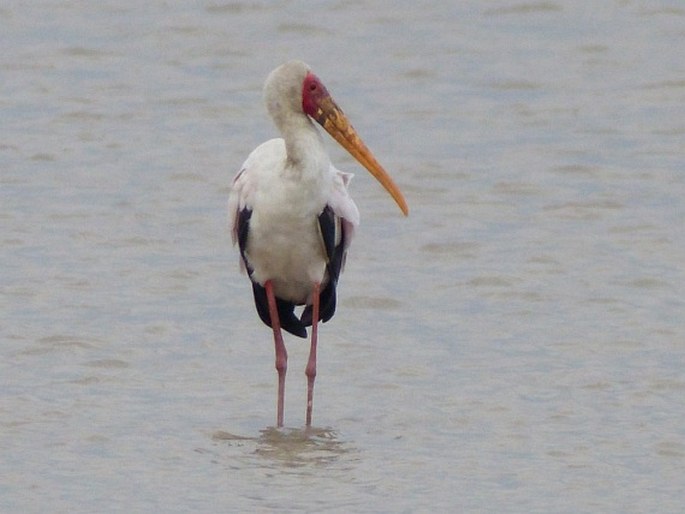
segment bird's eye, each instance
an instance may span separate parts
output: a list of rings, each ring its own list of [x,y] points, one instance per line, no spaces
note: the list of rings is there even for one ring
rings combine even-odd
[[[309,84],[309,89],[311,92],[316,91],[317,87],[317,84],[313,82]]]

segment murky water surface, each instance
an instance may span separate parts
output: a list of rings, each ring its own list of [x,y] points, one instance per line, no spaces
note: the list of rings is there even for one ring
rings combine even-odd
[[[326,1],[303,5],[291,2],[10,2],[1,6],[0,238],[2,242],[0,293],[0,510],[4,512],[296,512],[456,512],[680,512],[685,501],[685,68],[685,7],[679,1],[586,3],[569,1],[419,2]],[[226,229],[225,203],[231,178],[251,148],[275,134],[261,104],[261,83],[272,67],[295,56],[311,64],[408,197],[412,213],[407,219],[364,171],[329,140],[338,167],[358,174],[351,187],[364,218],[341,283],[339,313],[322,328],[313,429],[304,430],[306,342],[290,338],[285,430],[275,430],[275,375],[270,331],[259,322]]]

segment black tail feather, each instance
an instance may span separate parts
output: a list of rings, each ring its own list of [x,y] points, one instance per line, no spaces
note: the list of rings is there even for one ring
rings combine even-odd
[[[320,301],[319,320],[323,322],[326,322],[332,318],[335,312],[336,306],[336,283],[331,280],[326,286],[319,296]],[[313,321],[313,309],[311,305],[307,305],[303,311],[300,320],[300,321],[304,327],[311,326]]]
[[[335,313],[337,301],[336,287],[345,257],[345,232],[340,224],[341,222],[330,206],[326,206],[318,218],[320,231],[328,259],[326,267],[328,282],[319,295],[319,321],[326,322],[331,319]],[[308,337],[306,327],[311,326],[313,321],[313,309],[310,304],[305,307],[299,319],[294,314],[295,304],[277,297],[276,302],[281,328],[292,334],[304,338]],[[255,304],[260,318],[267,326],[272,327],[265,287],[252,281]],[[248,226],[252,212],[246,208],[240,212],[238,232],[238,236],[243,259],[250,275],[252,274],[252,269],[245,254],[248,235]],[[340,237],[336,245],[336,235],[338,231]]]

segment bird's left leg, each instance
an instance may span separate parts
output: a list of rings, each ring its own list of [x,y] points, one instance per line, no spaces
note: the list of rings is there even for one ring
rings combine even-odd
[[[311,343],[309,356],[305,372],[307,379],[307,396],[306,419],[306,427],[311,426],[313,399],[313,392],[316,373],[317,347],[318,324],[319,318],[319,299],[320,285],[317,281],[314,285],[312,293],[312,320]]]

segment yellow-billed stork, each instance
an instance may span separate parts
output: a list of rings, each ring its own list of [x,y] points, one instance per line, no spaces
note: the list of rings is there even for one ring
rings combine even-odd
[[[306,326],[312,326],[310,352],[306,368],[307,390],[306,425],[311,426],[313,391],[316,369],[317,329],[318,321],[326,322],[333,316],[336,306],[336,287],[354,231],[359,223],[359,211],[346,190],[352,175],[338,170],[332,165],[321,137],[312,120],[316,121],[381,183],[395,200],[404,214],[408,215],[408,206],[400,190],[361,140],[348,120],[319,79],[304,62],[290,61],[272,71],[265,82],[264,96],[267,109],[282,137],[265,142],[251,152],[233,181],[229,199],[229,219],[233,242],[239,244],[242,268],[251,280],[256,308],[261,320],[273,329],[275,348],[275,363],[278,375],[277,427],[283,426],[284,395],[287,360],[281,329],[303,338],[307,336]],[[305,306],[298,319],[294,312],[295,306]]]

